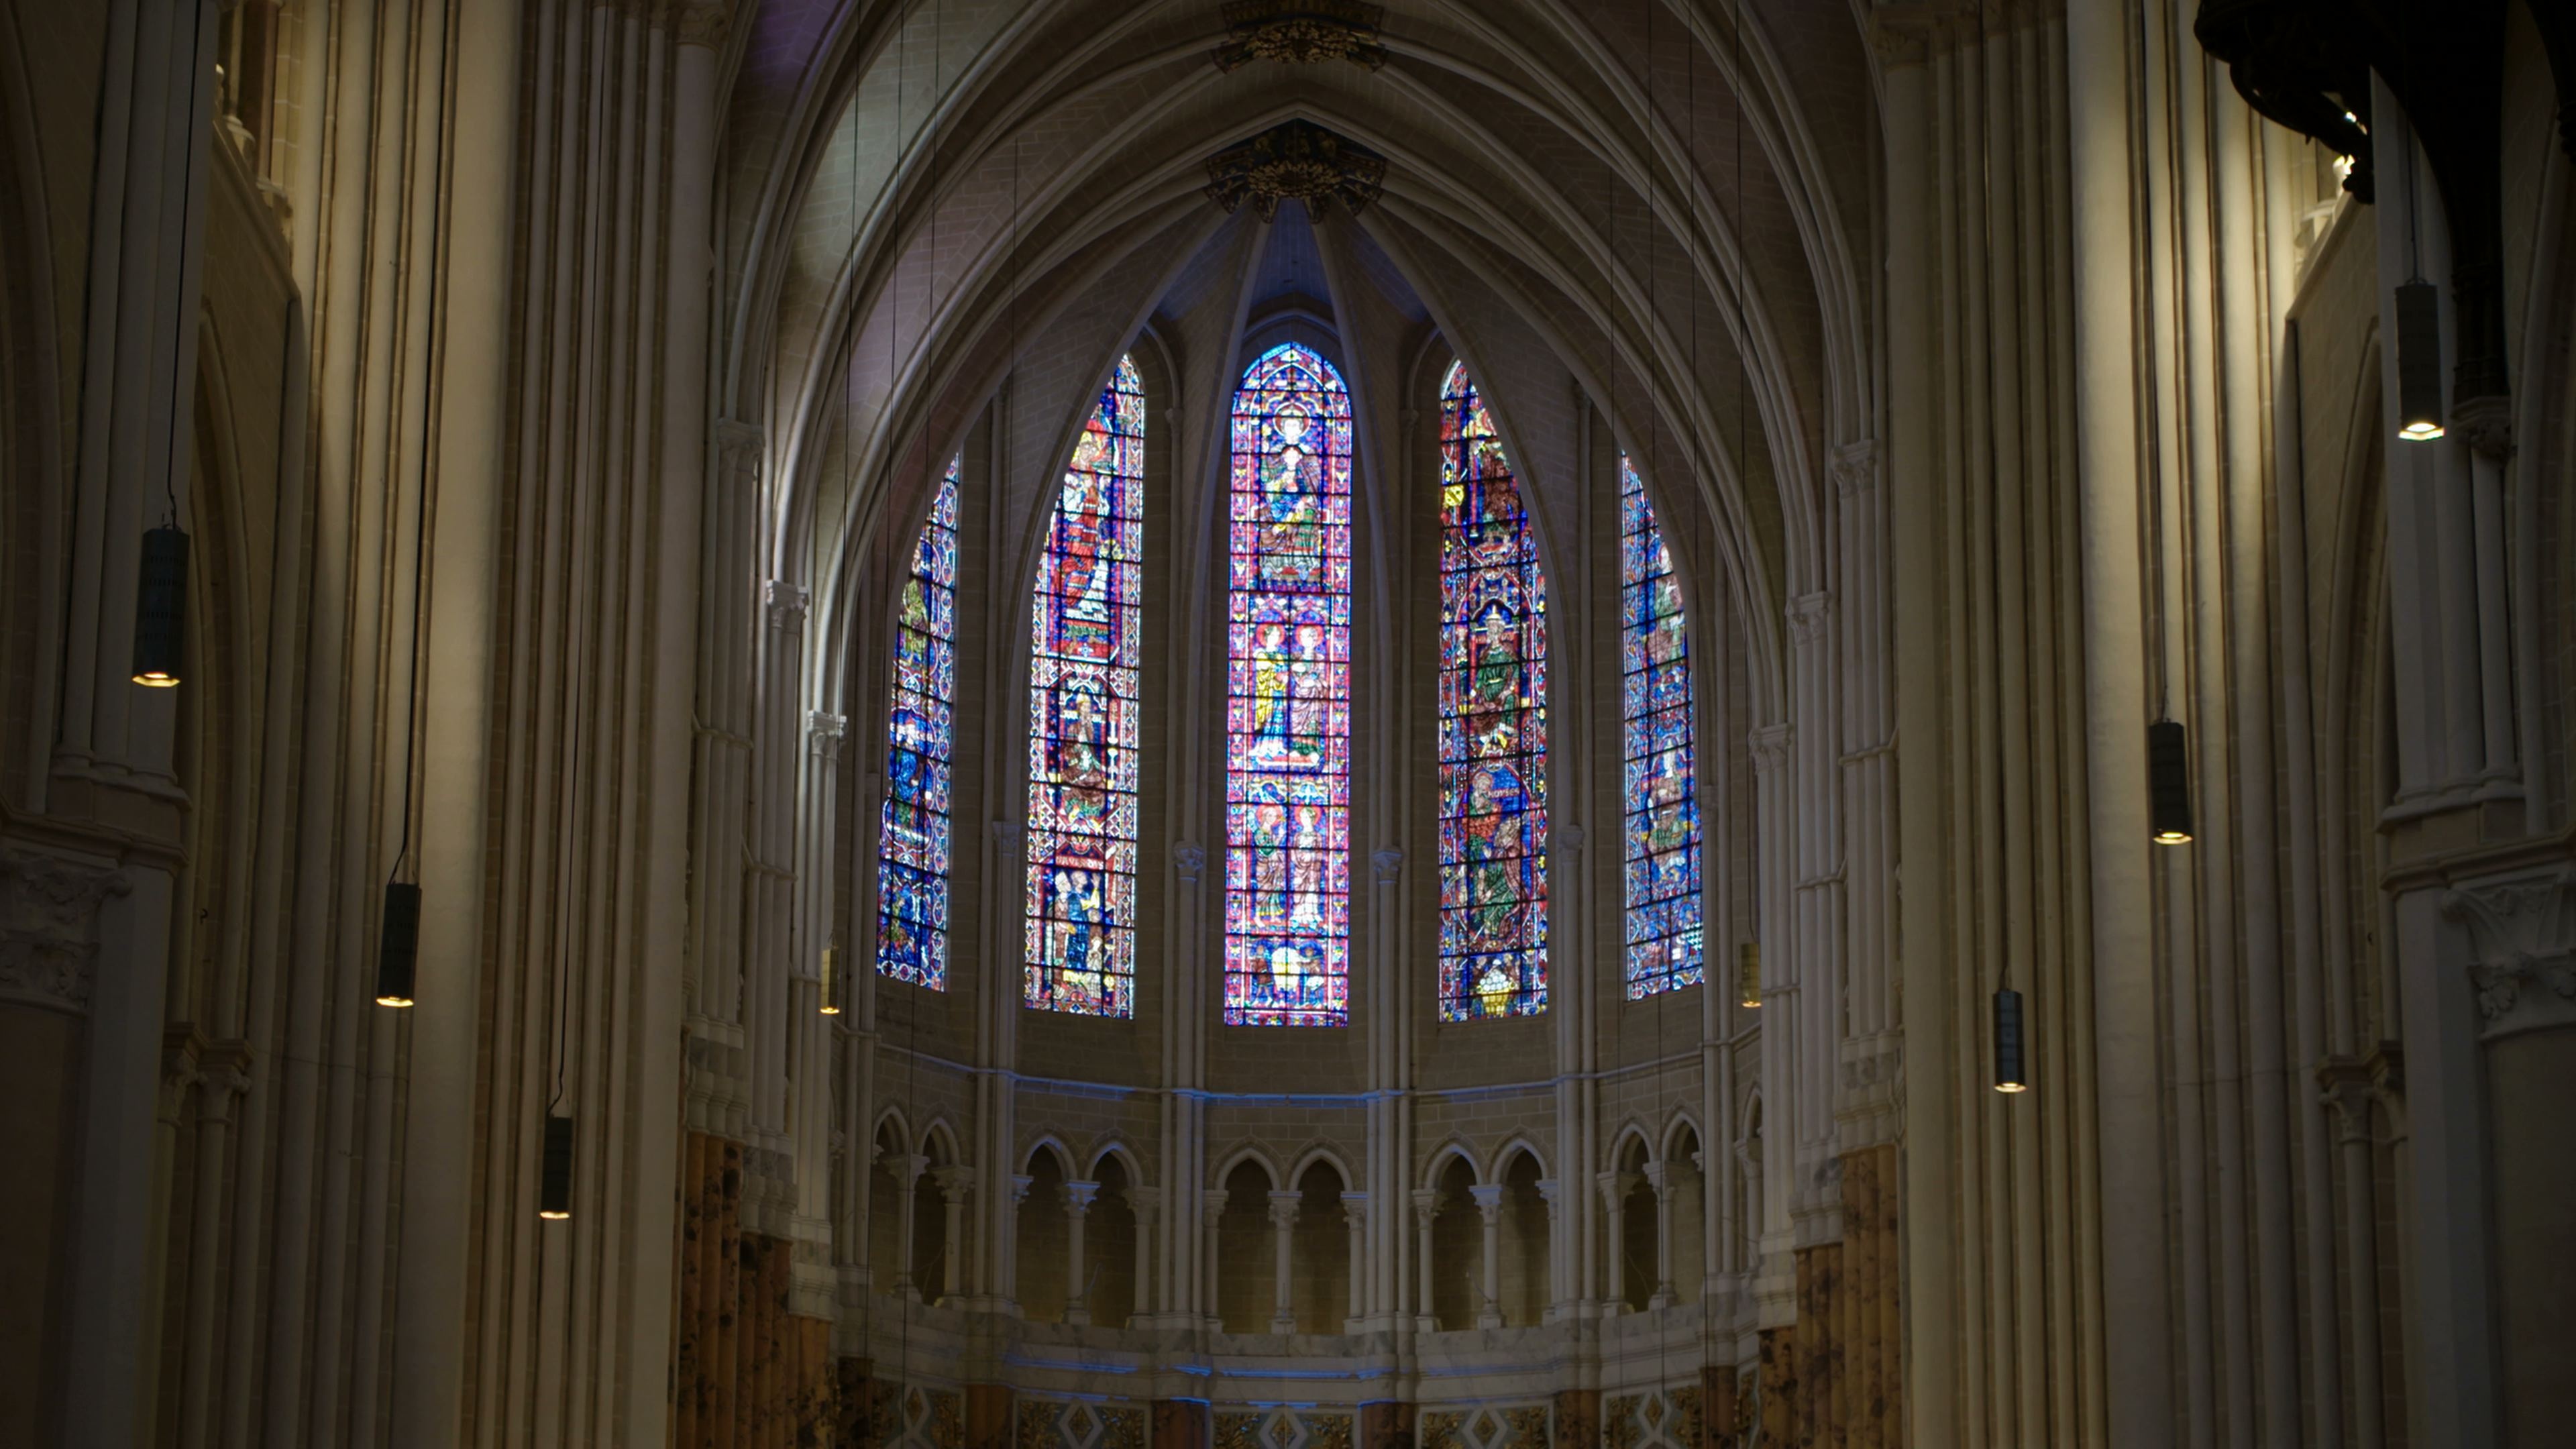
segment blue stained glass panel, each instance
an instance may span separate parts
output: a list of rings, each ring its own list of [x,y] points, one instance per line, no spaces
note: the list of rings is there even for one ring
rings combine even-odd
[[[1438,702],[1440,924],[1438,989],[1441,1019],[1458,1021],[1536,1013],[1547,1008],[1548,861],[1547,856],[1546,587],[1531,526],[1513,473],[1483,398],[1461,362],[1449,369],[1442,393],[1441,663]]]
[[[1141,604],[1145,417],[1141,385],[1131,358],[1121,358],[1073,452],[1048,529],[1032,603],[1024,1004],[1034,1009],[1128,1018],[1134,1011],[1138,756],[1140,746]]]
[[[945,990],[949,961],[951,811],[959,463],[953,459],[936,493],[916,546],[911,572],[899,602],[889,710],[887,792],[881,808],[876,969],[891,979],[932,990]]]
[[[1621,460],[1623,709],[1625,722],[1624,806],[1625,986],[1630,1000],[1704,981],[1701,878],[1702,832],[1696,796],[1692,726],[1692,681],[1679,583],[1642,479],[1624,455]]]
[[[1351,402],[1343,379],[1327,358],[1291,342],[1271,349],[1246,368],[1232,408],[1229,534],[1225,1022],[1234,1025],[1339,1026],[1348,1022],[1351,555]]]

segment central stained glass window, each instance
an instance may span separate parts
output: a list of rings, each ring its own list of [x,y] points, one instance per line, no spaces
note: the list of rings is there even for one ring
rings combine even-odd
[[[952,459],[917,542],[915,560],[899,604],[888,732],[888,791],[881,810],[877,967],[889,978],[934,990],[945,990],[948,969],[953,733],[959,463]]]
[[[1139,832],[1138,771],[1145,416],[1141,386],[1131,358],[1121,358],[1074,450],[1048,528],[1033,597],[1028,787],[1025,1006],[1069,1013],[1124,1017],[1134,1014],[1136,858]]]
[[[1448,373],[1442,392],[1441,612],[1439,698],[1440,1016],[1446,1022],[1536,1013],[1547,1007],[1546,590],[1534,536],[1511,468],[1481,394],[1460,361]]]
[[[1630,999],[1701,983],[1704,974],[1700,852],[1702,833],[1694,785],[1691,671],[1679,583],[1642,478],[1622,455],[1622,618],[1624,761],[1625,984]]]
[[[1289,342],[1263,353],[1243,375],[1232,412],[1226,818],[1227,844],[1224,1020],[1228,1025],[1341,1026],[1348,1022],[1352,403],[1338,370],[1312,349]]]

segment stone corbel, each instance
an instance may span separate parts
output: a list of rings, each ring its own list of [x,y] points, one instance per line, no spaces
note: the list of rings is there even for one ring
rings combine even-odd
[[[2528,1031],[2576,1027],[2576,867],[2562,867],[2548,874],[2462,887],[2445,892],[2439,904],[2443,915],[2467,928],[2475,956],[2468,968],[2482,1023],[2482,1039],[2490,1041]]]

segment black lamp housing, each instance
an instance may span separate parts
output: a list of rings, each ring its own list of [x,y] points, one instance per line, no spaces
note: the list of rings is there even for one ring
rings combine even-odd
[[[385,886],[375,997],[377,1004],[395,1008],[413,1007],[422,898],[419,885],[389,880]]]
[[[2438,288],[2433,283],[2417,277],[2398,286],[2395,291],[2401,438],[2411,441],[2429,441],[2445,436],[2441,371],[2441,347]]]
[[[546,1120],[543,1150],[539,1218],[551,1221],[567,1220],[571,1217],[573,1174],[574,1122],[573,1117],[550,1113]]]
[[[168,689],[180,685],[183,657],[189,542],[188,534],[175,526],[165,525],[146,530],[142,540],[133,651],[133,682],[141,686]]]
[[[2022,996],[2016,989],[1998,989],[1993,998],[1994,1064],[1993,1090],[2007,1094],[2017,1094],[2028,1090],[2024,1034]]]
[[[2148,733],[2148,761],[2152,839],[2159,844],[2173,845],[2189,842],[2193,837],[2186,728],[2178,721],[2161,719],[2151,724]]]

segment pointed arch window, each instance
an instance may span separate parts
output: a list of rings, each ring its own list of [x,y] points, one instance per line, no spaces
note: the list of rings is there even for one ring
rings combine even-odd
[[[1461,361],[1451,367],[1442,388],[1441,613],[1439,697],[1440,1016],[1449,1022],[1536,1013],[1547,1008],[1546,589],[1529,517],[1487,406]]]
[[[891,979],[933,990],[945,990],[949,960],[950,863],[959,462],[952,459],[933,501],[899,605],[888,731],[888,790],[881,809],[877,969]]]
[[[1131,1017],[1134,1009],[1135,881],[1139,828],[1138,775],[1145,408],[1133,359],[1122,356],[1073,452],[1046,535],[1032,602],[1024,1005],[1032,1008],[1111,1017]]]
[[[1351,564],[1351,402],[1344,380],[1328,360],[1305,346],[1288,342],[1263,353],[1244,373],[1232,409],[1226,819],[1227,836],[1224,1019],[1230,1025],[1339,1026],[1348,1022]]]
[[[1622,622],[1624,753],[1625,984],[1630,1000],[1701,983],[1704,977],[1701,883],[1702,829],[1696,801],[1692,724],[1692,678],[1679,582],[1642,478],[1622,454]]]

